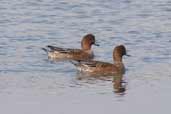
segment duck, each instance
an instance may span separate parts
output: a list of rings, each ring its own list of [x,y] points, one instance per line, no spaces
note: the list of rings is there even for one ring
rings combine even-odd
[[[83,36],[81,43],[81,49],[77,49],[65,48],[58,47],[50,45],[47,45],[46,48],[42,48],[43,50],[47,52],[49,58],[56,59],[62,59],[77,60],[86,60],[93,59],[94,55],[93,51],[92,50],[92,45],[99,46],[99,44],[97,44],[95,40],[95,36],[92,34],[85,34],[87,35]]]
[[[124,55],[129,56],[131,56],[127,54],[126,49],[124,45],[119,45],[115,47],[113,51],[113,57],[114,63],[110,63],[101,61],[91,60],[85,60],[87,61],[81,60],[75,61],[71,61],[71,63],[75,65],[78,70],[79,71],[85,73],[99,75],[114,75],[119,73],[120,74],[124,74],[125,72],[125,66],[124,66],[122,58]]]

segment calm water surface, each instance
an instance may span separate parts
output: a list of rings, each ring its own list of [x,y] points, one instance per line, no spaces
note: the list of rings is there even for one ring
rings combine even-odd
[[[4,114],[58,114],[111,114],[115,113],[120,114],[167,114],[171,113],[170,107],[171,103],[171,20],[171,0],[81,0],[0,0],[0,7],[0,90],[0,111]],[[94,78],[78,74],[74,66],[68,62],[57,62],[48,60],[46,53],[40,49],[49,44],[65,47],[69,47],[76,48],[80,47],[80,41],[83,35],[88,33],[93,33],[101,46],[99,47],[93,47],[97,60],[112,62],[112,53],[114,46],[121,44],[126,46],[131,57],[124,57],[124,61],[127,71],[123,78],[126,83],[126,90],[123,95],[115,93],[113,88],[112,77]]]

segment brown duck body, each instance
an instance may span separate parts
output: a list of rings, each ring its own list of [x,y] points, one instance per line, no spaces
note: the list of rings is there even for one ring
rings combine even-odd
[[[94,56],[93,51],[91,50],[86,50],[86,51],[79,49],[65,49],[65,51],[56,51],[58,50],[48,52],[48,56],[49,58],[58,59],[64,59],[79,60],[88,60],[93,58]]]
[[[81,61],[76,65],[78,70],[82,72],[86,72],[88,73],[95,74],[99,75],[97,74],[104,75],[112,75],[120,73],[123,74],[125,72],[125,68],[123,63],[120,63],[116,65],[116,64],[109,63],[105,62],[97,61]]]

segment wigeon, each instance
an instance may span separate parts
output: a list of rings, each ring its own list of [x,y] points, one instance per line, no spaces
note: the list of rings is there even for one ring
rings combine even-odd
[[[77,61],[71,61],[77,68],[78,70],[82,72],[89,73],[97,75],[99,74],[100,75],[111,75],[120,73],[123,74],[125,73],[125,68],[123,63],[122,60],[123,55],[127,55],[125,46],[123,45],[119,45],[114,48],[113,55],[114,64],[106,62],[92,60],[86,61],[81,61],[83,60]]]
[[[48,53],[48,57],[50,58],[57,59],[63,59],[78,60],[85,60],[92,59],[94,56],[92,49],[91,50],[92,45],[100,46],[97,44],[96,44],[95,40],[95,36],[92,34],[88,34],[84,36],[81,42],[81,49],[77,49],[63,48],[58,47],[49,45],[45,48],[41,48],[44,50]]]

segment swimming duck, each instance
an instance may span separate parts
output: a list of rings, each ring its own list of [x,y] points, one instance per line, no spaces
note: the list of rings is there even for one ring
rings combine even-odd
[[[93,74],[98,75],[98,74],[101,75],[111,75],[120,73],[124,74],[125,73],[125,69],[124,65],[122,61],[122,57],[125,55],[130,56],[128,55],[127,55],[125,46],[123,45],[119,45],[114,48],[113,55],[114,64],[106,62],[92,60],[86,61],[78,60],[80,61],[71,61],[77,68],[79,71]]]
[[[48,53],[48,57],[50,58],[57,59],[64,59],[79,60],[85,60],[92,59],[94,56],[92,49],[91,51],[91,46],[94,45],[99,46],[99,44],[96,44],[95,40],[95,36],[92,34],[88,34],[84,36],[81,42],[81,49],[77,49],[63,48],[58,47],[49,45],[45,48],[42,49],[44,50]]]

